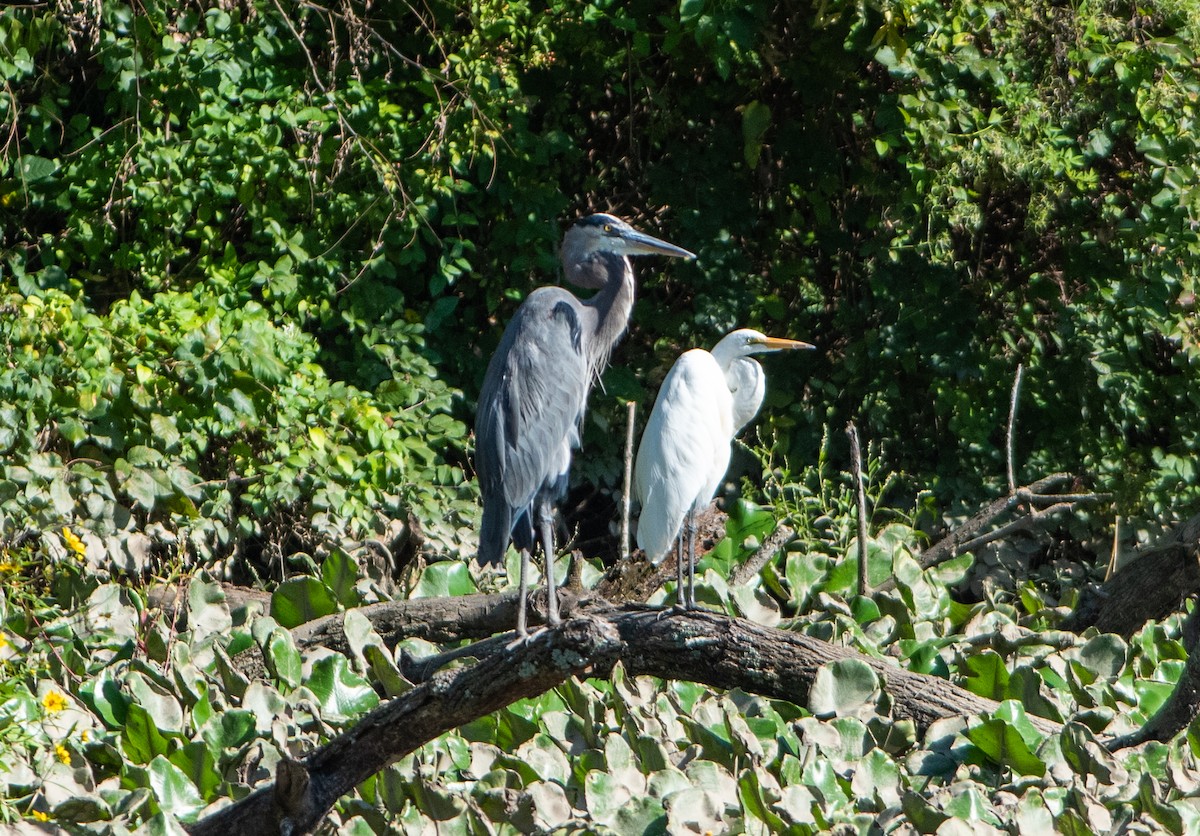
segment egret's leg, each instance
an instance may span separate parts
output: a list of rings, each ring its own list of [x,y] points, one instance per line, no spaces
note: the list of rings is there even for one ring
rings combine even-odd
[[[521,556],[519,580],[519,601],[516,630],[519,641],[528,637],[527,619],[528,578],[529,572],[530,554],[528,549],[521,549]]]
[[[685,562],[684,543],[682,533],[677,536],[675,541],[676,547],[677,569],[677,607],[681,608],[685,606],[684,566]]]
[[[553,518],[553,511],[551,505],[548,501],[539,502],[539,523],[541,531],[547,593],[547,626],[556,627],[561,623],[558,610],[557,593],[554,571]]]
[[[688,544],[688,587],[685,608],[692,609],[696,608],[694,589],[695,545],[695,540],[697,524],[695,512],[689,510],[685,522]]]

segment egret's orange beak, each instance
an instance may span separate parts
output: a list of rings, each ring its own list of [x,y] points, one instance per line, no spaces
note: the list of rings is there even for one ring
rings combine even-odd
[[[809,343],[782,338],[766,336],[760,343],[763,347],[763,350],[772,351],[804,349],[814,349],[817,347]]]

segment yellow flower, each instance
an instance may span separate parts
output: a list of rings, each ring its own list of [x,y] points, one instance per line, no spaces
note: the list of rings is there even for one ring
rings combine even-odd
[[[47,822],[50,820],[50,816],[42,811],[34,810],[32,813],[32,817],[36,820],[40,822]]]
[[[6,636],[2,633],[0,633],[0,650],[2,650],[7,647],[8,647],[10,643]]]
[[[86,553],[86,547],[80,538],[66,526],[62,527],[62,536],[65,544],[70,551],[74,553],[79,560],[83,560]]]
[[[60,743],[55,745],[55,754],[61,763],[69,765],[71,761],[71,754],[63,744]]]
[[[83,729],[80,734],[80,740],[85,743],[90,740],[90,731],[87,729]]]
[[[62,693],[56,690],[51,690],[43,697],[42,702],[43,706],[47,713],[52,714],[56,713],[65,709],[68,705],[66,698]]]
[[[14,563],[7,561],[0,562],[0,572],[11,573],[18,571],[18,566]]]

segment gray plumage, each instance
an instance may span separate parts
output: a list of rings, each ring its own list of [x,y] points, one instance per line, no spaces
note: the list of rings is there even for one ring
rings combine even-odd
[[[579,220],[564,236],[561,257],[565,278],[576,286],[598,289],[594,296],[583,301],[561,287],[541,287],[532,292],[517,310],[489,364],[480,396],[476,420],[476,465],[484,504],[479,553],[480,564],[502,564],[510,537],[523,555],[518,632],[525,636],[525,604],[528,557],[538,532],[547,566],[550,624],[558,623],[551,564],[553,507],[566,493],[572,450],[579,446],[581,425],[590,388],[607,365],[609,354],[626,329],[634,300],[634,276],[628,256],[656,254],[693,258],[692,253],[639,232],[611,214],[597,214]]]

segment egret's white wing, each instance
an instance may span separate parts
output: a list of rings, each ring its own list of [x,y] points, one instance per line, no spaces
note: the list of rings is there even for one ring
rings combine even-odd
[[[702,508],[710,501],[728,466],[733,428],[732,399],[723,372],[711,354],[698,348],[682,354],[664,381],[642,437],[635,466],[635,488],[641,504],[637,543],[654,563],[659,564],[677,535],[687,513],[694,506]]]

